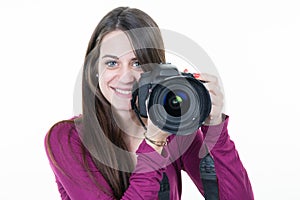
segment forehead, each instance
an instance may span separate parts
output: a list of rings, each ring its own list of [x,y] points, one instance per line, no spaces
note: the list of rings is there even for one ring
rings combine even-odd
[[[101,44],[100,50],[100,54],[101,56],[106,55],[113,55],[119,57],[133,51],[132,46],[127,36],[123,31],[117,30],[107,34],[107,35],[103,37]]]

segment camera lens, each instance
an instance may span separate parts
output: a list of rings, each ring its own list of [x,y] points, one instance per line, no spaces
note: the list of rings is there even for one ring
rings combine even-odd
[[[209,93],[201,82],[191,77],[184,77],[176,76],[164,80],[156,84],[151,90],[148,103],[148,108],[149,116],[154,125],[167,132],[179,135],[183,135],[190,134],[197,130],[202,124],[206,118],[209,114],[211,109],[211,103]]]
[[[176,90],[174,91],[169,91],[166,95],[163,102],[163,106],[167,113],[172,116],[175,117],[179,117],[185,114],[190,106],[190,101],[187,94],[184,91],[180,90]]]

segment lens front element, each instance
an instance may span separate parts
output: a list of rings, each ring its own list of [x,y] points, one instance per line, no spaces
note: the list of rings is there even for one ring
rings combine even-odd
[[[184,91],[180,90],[176,90],[174,91],[170,91],[167,93],[163,102],[163,106],[167,113],[172,116],[175,117],[179,117],[185,114],[190,106],[190,102],[188,96]]]

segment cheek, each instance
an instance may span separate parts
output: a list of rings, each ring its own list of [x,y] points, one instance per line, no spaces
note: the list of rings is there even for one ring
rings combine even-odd
[[[140,78],[142,73],[144,72],[142,71],[135,71],[134,74],[133,74],[136,80],[139,81]]]
[[[107,83],[114,79],[114,78],[116,75],[113,70],[104,69],[103,71],[103,69],[99,69],[99,82]]]
[[[106,93],[107,91],[108,86],[111,81],[112,81],[114,76],[112,75],[114,74],[107,72],[109,71],[103,71],[105,72],[100,72],[99,77],[99,83],[100,91],[101,89],[102,93]]]

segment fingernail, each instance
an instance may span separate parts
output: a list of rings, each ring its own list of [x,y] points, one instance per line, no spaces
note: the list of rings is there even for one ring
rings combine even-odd
[[[194,78],[199,78],[200,77],[200,73],[193,73]]]

